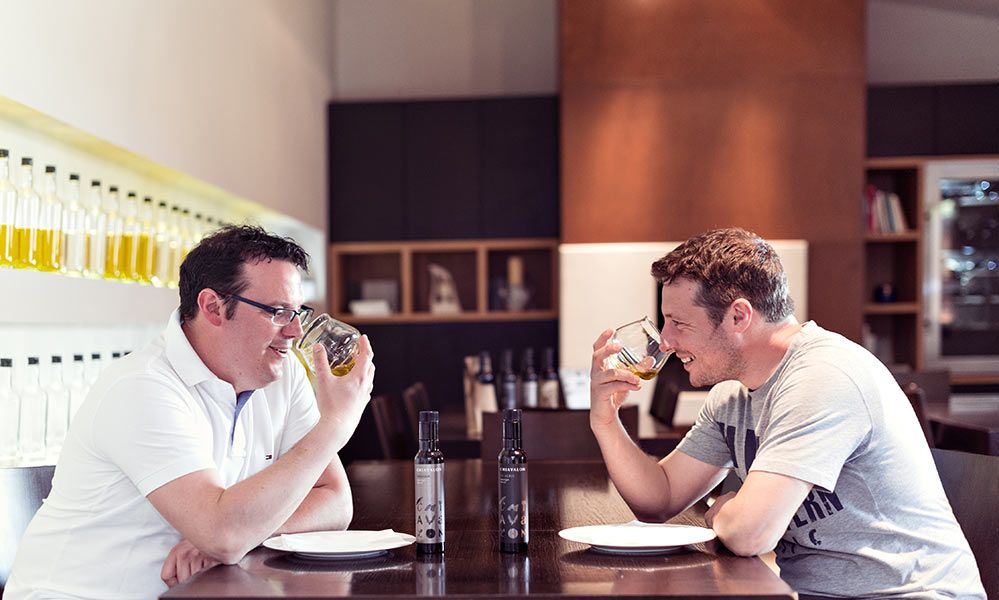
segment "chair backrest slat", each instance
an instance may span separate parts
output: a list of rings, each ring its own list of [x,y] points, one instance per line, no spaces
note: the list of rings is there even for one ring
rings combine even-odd
[[[4,507],[0,514],[0,593],[7,582],[19,542],[30,520],[41,506],[43,501],[50,493],[54,466],[0,468],[0,507]]]

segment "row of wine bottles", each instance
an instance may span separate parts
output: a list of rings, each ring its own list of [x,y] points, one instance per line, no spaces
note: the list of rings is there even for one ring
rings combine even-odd
[[[145,196],[140,203],[137,192],[128,192],[122,199],[118,186],[108,186],[106,194],[100,180],[92,179],[86,199],[81,197],[81,180],[78,174],[70,174],[64,192],[60,189],[55,166],[46,165],[41,191],[36,190],[32,158],[21,158],[20,176],[16,186],[11,179],[8,150],[0,148],[0,266],[56,272],[68,275],[117,280],[166,287],[176,287],[181,263],[191,248],[209,231],[216,227],[216,218],[197,213],[192,216],[190,210]]]
[[[498,456],[497,514],[499,550],[505,553],[526,553],[528,548],[529,538],[527,455],[522,447],[522,414],[520,409],[504,409],[503,414],[503,447]],[[422,411],[419,415],[419,449],[414,459],[415,479],[415,525],[417,553],[421,555],[444,554],[446,540],[445,511],[444,460],[439,444],[439,415],[437,411]]]
[[[476,390],[479,406],[485,411],[519,408],[542,408],[557,409],[563,405],[559,376],[555,367],[554,350],[550,347],[544,349],[541,373],[535,369],[534,348],[525,348],[521,355],[521,367],[519,373],[513,370],[513,349],[504,349],[501,355],[500,370],[497,374],[493,372],[491,357],[487,351],[480,351]],[[494,401],[481,396],[491,394],[491,390],[495,390]]]
[[[101,353],[91,353],[88,361],[84,361],[84,354],[75,354],[65,360],[62,355],[53,355],[44,360],[37,356],[29,356],[23,364],[18,364],[16,369],[12,358],[0,357],[0,466],[17,466],[53,462],[61,450],[71,421],[104,366]],[[129,352],[112,352],[111,360],[117,359]]]

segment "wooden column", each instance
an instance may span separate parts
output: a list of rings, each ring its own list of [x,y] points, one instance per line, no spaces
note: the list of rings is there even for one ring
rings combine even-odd
[[[561,86],[561,210],[563,243],[681,240],[711,228],[740,225],[767,238],[806,239],[809,243],[809,316],[824,326],[858,340],[861,331],[862,269],[861,191],[863,183],[865,84],[864,41],[865,10],[863,0],[564,0],[560,4]]]

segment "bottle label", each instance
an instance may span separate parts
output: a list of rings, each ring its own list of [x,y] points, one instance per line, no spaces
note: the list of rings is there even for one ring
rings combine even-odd
[[[529,535],[528,510],[528,495],[527,466],[523,464],[505,465],[500,464],[498,473],[499,487],[499,531],[501,542],[506,543],[528,543]]]
[[[445,541],[444,512],[444,464],[416,464],[415,472],[416,516],[415,520],[416,538],[417,543],[424,544],[442,543]]]
[[[502,388],[502,397],[501,401],[502,405],[500,408],[517,408],[517,382],[514,380],[510,381],[504,382]]]
[[[555,380],[546,380],[541,383],[540,390],[540,407],[553,409],[558,408],[559,400],[559,383]]]
[[[537,381],[525,381],[522,385],[522,406],[529,408],[538,408],[538,385]]]

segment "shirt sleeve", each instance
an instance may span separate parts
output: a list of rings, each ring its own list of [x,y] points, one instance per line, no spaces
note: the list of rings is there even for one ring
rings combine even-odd
[[[732,468],[733,464],[730,452],[719,427],[716,415],[722,404],[730,399],[741,389],[741,385],[736,382],[723,382],[714,386],[710,391],[693,426],[677,446],[678,450],[702,462],[724,468]]]
[[[94,448],[122,471],[144,496],[170,481],[195,471],[217,468],[212,455],[212,430],[204,417],[195,411],[188,391],[147,376],[126,378],[110,386],[94,415],[93,438]]]
[[[278,449],[278,456],[284,455],[292,448],[318,423],[320,416],[317,406],[315,394],[304,368],[297,360],[290,360],[288,370],[290,391],[288,412]]]
[[[750,471],[765,471],[793,477],[810,483],[827,491],[833,491],[843,465],[869,438],[872,429],[870,413],[859,388],[850,376],[839,366],[825,360],[800,366],[791,371],[775,390],[769,424],[761,439],[756,458]]]

